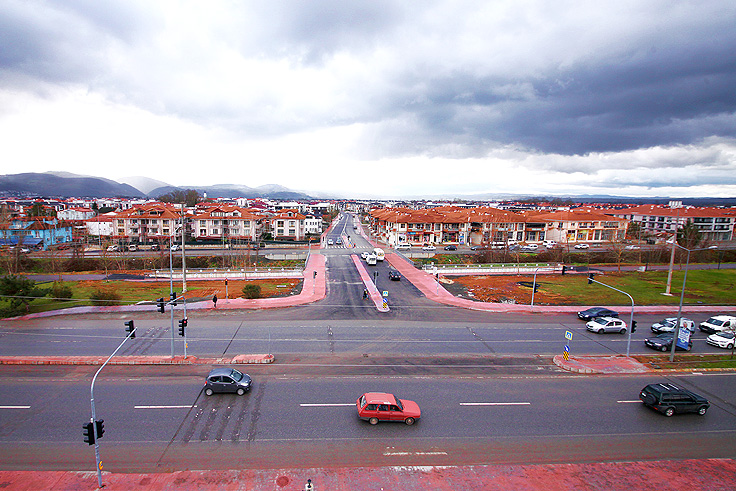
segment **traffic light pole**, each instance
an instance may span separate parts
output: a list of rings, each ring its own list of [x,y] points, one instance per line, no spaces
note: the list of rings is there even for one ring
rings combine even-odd
[[[630,347],[632,334],[634,323],[633,317],[634,313],[634,301],[632,297],[627,293],[623,291],[606,284],[598,281],[593,278],[593,274],[590,272],[588,279],[588,283],[596,283],[623,294],[627,296],[631,301],[631,308],[630,321],[628,330],[628,334],[626,356],[629,357],[630,355]]]
[[[94,439],[96,463],[98,482],[98,487],[103,488],[101,472],[102,470],[102,464],[100,459],[99,446],[99,437],[97,433],[96,415],[94,395],[94,385],[99,374],[102,370],[115,355],[120,350],[127,340],[134,336],[135,330],[137,328],[134,328],[97,371],[92,379],[90,391],[91,399],[91,411],[92,433]]]

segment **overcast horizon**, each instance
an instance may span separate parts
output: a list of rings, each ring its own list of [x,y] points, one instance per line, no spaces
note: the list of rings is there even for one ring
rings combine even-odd
[[[550,196],[603,195],[638,197],[735,197],[736,188],[736,5],[731,1],[672,2],[658,1],[583,2],[505,1],[277,1],[269,2],[121,1],[70,0],[62,3],[11,0],[0,3],[0,159],[3,173],[62,171],[119,180],[126,176],[143,176],[178,186],[237,184],[253,187],[275,183],[306,194],[369,197],[510,194]]]

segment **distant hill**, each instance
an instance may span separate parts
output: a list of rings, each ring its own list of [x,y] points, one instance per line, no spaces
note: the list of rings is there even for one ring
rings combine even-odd
[[[128,177],[123,177],[116,180],[122,184],[128,184],[146,194],[155,189],[161,187],[170,186],[168,183],[161,181],[142,176],[132,176]]]
[[[146,198],[145,194],[139,190],[127,184],[122,184],[112,180],[96,177],[78,175],[66,173],[27,173],[4,175],[0,175],[0,194],[28,197],[36,196],[40,197],[59,198],[74,197],[103,198],[107,197]]]
[[[311,199],[310,195],[290,190],[282,186],[276,185],[266,185],[255,188],[251,188],[243,185],[227,184],[219,184],[211,186],[165,186],[154,189],[149,192],[148,196],[152,198],[157,198],[162,195],[177,190],[182,190],[193,189],[202,195],[206,194],[208,198],[216,198],[220,197],[225,198],[264,198],[280,200],[302,200]]]

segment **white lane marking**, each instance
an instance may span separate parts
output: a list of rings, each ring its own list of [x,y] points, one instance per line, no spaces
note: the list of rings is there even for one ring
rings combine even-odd
[[[349,406],[355,406],[355,403],[303,403],[299,405],[302,407],[328,407]]]
[[[427,456],[430,455],[448,455],[448,453],[443,451],[432,451],[428,452],[383,452],[383,456],[396,456],[417,455]]]
[[[641,401],[639,400],[618,400],[617,403],[641,403]]]
[[[137,405],[139,406],[134,406],[135,409],[175,409],[184,408],[197,407],[195,404],[194,406],[188,405]]]
[[[4,405],[5,406],[0,406],[0,409],[30,409],[31,406],[29,405],[20,405],[16,406]]]
[[[526,405],[530,405],[530,402],[461,402],[460,405],[463,406],[507,406]]]

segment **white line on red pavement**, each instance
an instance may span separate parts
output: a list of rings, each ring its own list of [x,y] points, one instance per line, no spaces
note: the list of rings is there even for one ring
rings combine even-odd
[[[139,406],[134,406],[135,409],[175,409],[184,408],[197,407],[195,404],[194,406],[188,405],[137,405]]]
[[[355,406],[355,403],[303,403],[299,405],[302,407],[328,407],[349,406]]]
[[[463,406],[507,406],[526,405],[530,405],[530,402],[461,402],[460,405]]]

